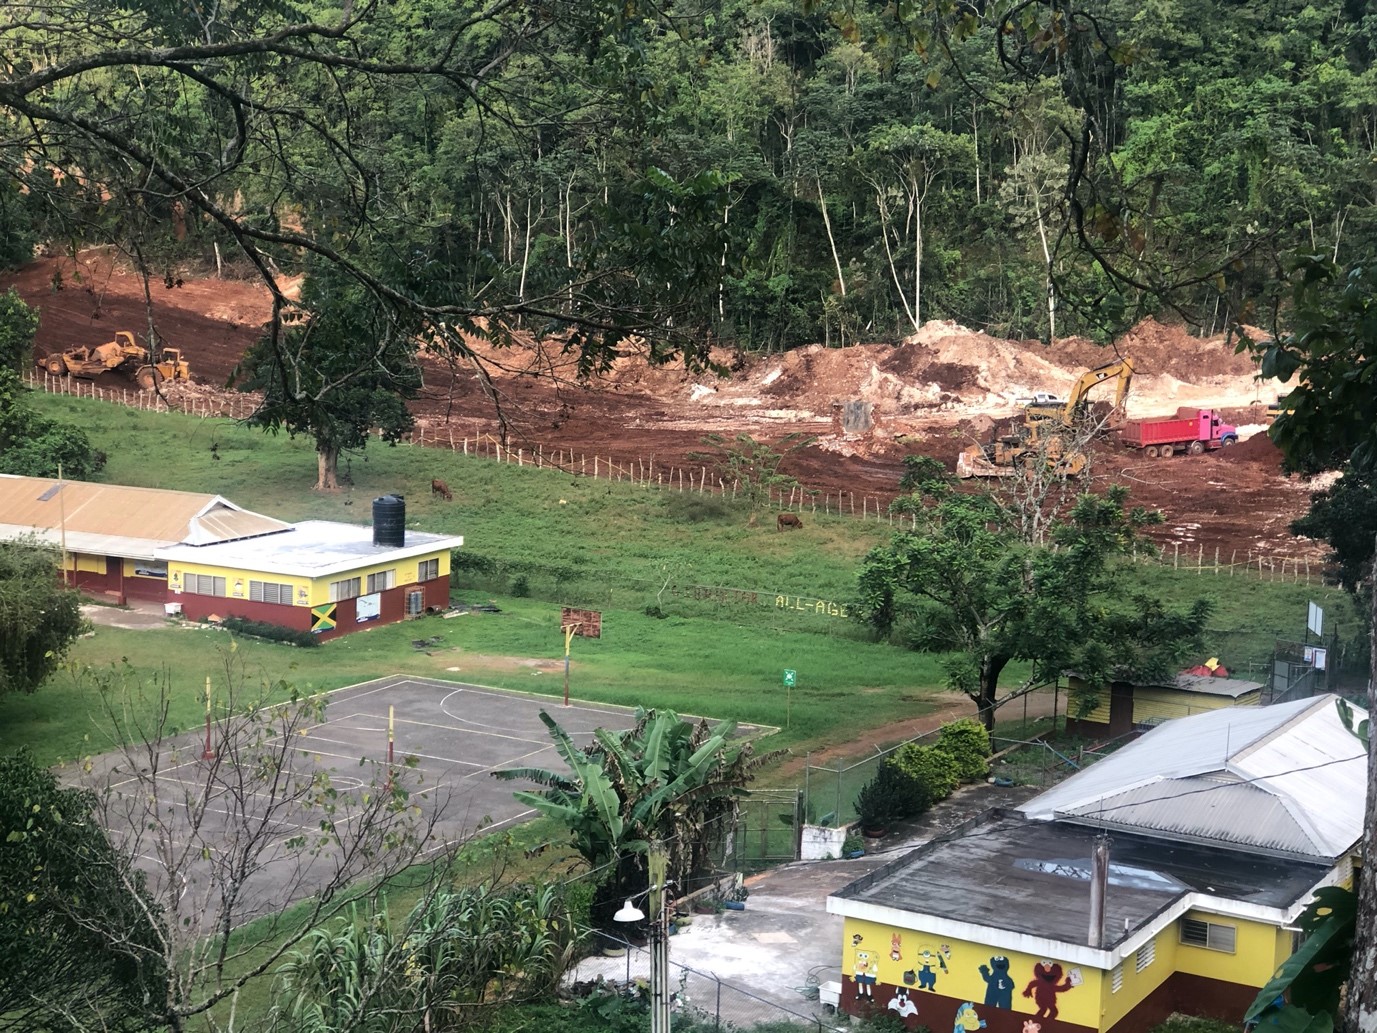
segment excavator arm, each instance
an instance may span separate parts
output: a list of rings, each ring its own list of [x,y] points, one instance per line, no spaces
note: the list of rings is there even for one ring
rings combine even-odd
[[[1131,357],[1125,356],[1119,359],[1089,370],[1082,374],[1069,394],[1061,415],[1061,422],[1067,426],[1073,425],[1082,409],[1090,390],[1112,378],[1117,380],[1114,408],[1121,413],[1131,385],[1134,369]]]

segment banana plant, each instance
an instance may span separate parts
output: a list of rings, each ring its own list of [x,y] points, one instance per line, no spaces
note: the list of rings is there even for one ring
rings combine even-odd
[[[516,790],[516,799],[567,827],[572,844],[591,870],[610,873],[601,881],[595,911],[646,887],[645,858],[652,840],[667,844],[670,876],[681,886],[708,868],[712,844],[730,833],[738,798],[744,794],[755,770],[779,754],[754,755],[750,742],[736,738],[735,722],[690,721],[668,710],[637,709],[635,727],[622,731],[597,729],[589,746],[580,748],[547,712],[540,715],[568,772],[534,768],[511,768],[492,773],[501,780],[534,782],[540,790]]]

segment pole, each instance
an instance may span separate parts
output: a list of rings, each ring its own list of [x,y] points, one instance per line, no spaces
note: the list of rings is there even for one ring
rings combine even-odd
[[[389,704],[387,751],[387,774],[385,786],[385,791],[391,793],[393,786],[394,742],[394,706]]]
[[[648,870],[651,883],[649,902],[651,953],[650,989],[651,995],[650,1033],[670,1033],[670,1014],[668,994],[668,934],[666,918],[668,894],[666,890],[667,855],[662,844],[657,842],[650,846],[648,854]]]
[[[576,631],[582,624],[574,623],[564,627],[565,638],[564,669],[563,704],[567,708],[570,704],[569,688],[570,676],[570,656],[572,639]]]
[[[216,756],[212,742],[212,714],[211,681],[208,675],[205,681],[205,738],[202,759],[206,761],[214,760]]]
[[[1106,835],[1100,835],[1095,841],[1092,857],[1091,890],[1089,914],[1088,947],[1099,949],[1103,947],[1105,935],[1106,897],[1110,850],[1110,838]]]

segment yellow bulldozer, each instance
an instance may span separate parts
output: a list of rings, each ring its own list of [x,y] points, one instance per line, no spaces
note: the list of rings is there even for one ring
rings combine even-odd
[[[1003,433],[996,433],[991,443],[972,445],[958,455],[956,469],[958,477],[1002,477],[1015,473],[1029,463],[1043,463],[1064,476],[1078,476],[1084,468],[1088,459],[1073,442],[1079,431],[1090,429],[1090,412],[1087,399],[1091,390],[1101,384],[1112,381],[1117,385],[1115,400],[1108,421],[1121,420],[1134,371],[1132,358],[1125,356],[1082,373],[1064,403],[1050,404],[1035,402],[1025,408],[1022,421]]]
[[[47,355],[40,363],[53,376],[69,375],[92,380],[108,371],[129,373],[142,390],[150,390],[163,381],[190,381],[189,365],[178,348],[162,347],[157,362],[151,361],[149,350],[137,343],[132,332],[117,331],[114,340],[95,346],[83,346]]]

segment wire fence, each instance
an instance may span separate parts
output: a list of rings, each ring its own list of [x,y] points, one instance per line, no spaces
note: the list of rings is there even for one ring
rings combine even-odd
[[[475,429],[471,433],[451,422],[436,423],[421,419],[402,443],[448,450],[464,456],[691,494],[709,495],[733,502],[741,492],[739,483],[728,481],[706,464],[668,464],[654,456],[626,458],[561,447],[547,449],[541,444],[513,448],[496,435]],[[146,411],[184,413],[200,417],[247,418],[260,406],[261,398],[256,394],[217,390],[176,382],[162,384],[158,392],[104,385],[97,381],[51,375],[45,370],[26,370],[25,381],[36,390],[102,401]],[[1153,562],[1176,569],[1217,576],[1256,576],[1264,580],[1323,583],[1324,562],[1317,557],[1297,556],[1247,549],[1206,548],[1203,543],[1175,543],[1165,544],[1140,543],[1133,551],[1134,562]],[[768,508],[775,511],[832,515],[884,522],[897,529],[916,526],[915,518],[889,511],[898,493],[879,494],[824,490],[797,485],[766,491]]]
[[[830,764],[814,764],[810,757],[805,759],[803,797],[805,814],[809,824],[830,828],[841,828],[856,821],[858,817],[855,801],[860,789],[872,778],[887,759],[904,746],[936,741],[938,730],[931,730],[888,746],[872,745],[870,754],[860,759],[840,759]]]
[[[1263,551],[1228,549],[1216,545],[1211,552],[1201,543],[1174,543],[1156,546],[1148,541],[1133,546],[1132,558],[1135,563],[1152,562],[1178,570],[1213,576],[1254,576],[1267,581],[1324,584],[1325,561],[1307,555],[1290,556]]]
[[[819,985],[814,977],[806,977],[803,987],[748,987],[673,961],[673,947],[677,936],[694,936],[697,922],[706,925],[732,921],[732,911],[713,916],[703,915],[676,919],[669,944],[670,1004],[674,1028],[698,1031],[746,1030],[768,1024],[772,1029],[782,1026],[821,1033],[838,1029],[836,1016],[828,1013],[818,1000]],[[569,978],[568,987],[578,997],[602,994],[649,1007],[651,955],[646,947],[604,932],[597,932],[594,940],[601,952],[581,961]]]

